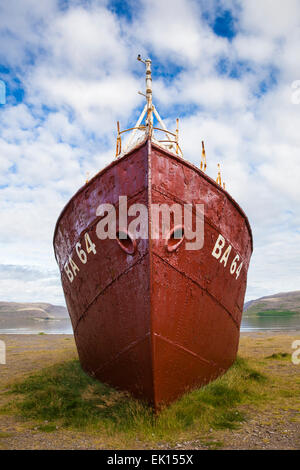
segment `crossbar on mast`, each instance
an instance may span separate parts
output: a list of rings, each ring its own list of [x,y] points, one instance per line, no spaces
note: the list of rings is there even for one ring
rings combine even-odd
[[[147,104],[146,104],[138,120],[135,125],[133,130],[130,136],[127,145],[126,143],[125,152],[126,152],[129,147],[130,146],[137,131],[146,113],[147,109]]]

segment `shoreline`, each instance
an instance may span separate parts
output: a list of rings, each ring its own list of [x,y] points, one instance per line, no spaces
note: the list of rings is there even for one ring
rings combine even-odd
[[[275,335],[280,334],[300,334],[300,325],[299,328],[249,328],[240,330],[240,336],[245,335],[262,333],[263,334],[271,334]],[[34,332],[31,330],[27,332],[6,332],[10,330],[8,329],[6,330],[0,330],[0,336],[59,336],[73,336],[73,332],[50,332],[38,331]]]
[[[245,331],[240,331],[240,336],[255,335],[259,334],[268,336],[270,335],[274,336],[281,335],[300,335],[300,326],[299,328],[293,329],[253,329]]]

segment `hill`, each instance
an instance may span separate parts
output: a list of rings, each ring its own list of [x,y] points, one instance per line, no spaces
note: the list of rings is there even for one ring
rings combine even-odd
[[[68,318],[68,313],[66,308],[62,306],[58,306],[46,303],[27,303],[5,302],[1,301],[0,304],[0,325],[4,323],[11,322],[20,322],[36,320],[37,321],[55,321],[64,319]]]
[[[279,293],[269,296],[265,296],[258,299],[249,301],[245,303],[244,308],[244,316],[253,316],[281,315],[300,315],[300,291],[293,291],[291,292]]]

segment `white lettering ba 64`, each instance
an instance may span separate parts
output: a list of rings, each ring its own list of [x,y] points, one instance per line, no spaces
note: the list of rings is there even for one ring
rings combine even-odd
[[[240,259],[240,256],[237,254],[233,255],[231,254],[232,250],[232,245],[228,244],[226,247],[226,242],[224,237],[220,233],[219,235],[212,252],[212,256],[216,258],[221,263],[225,269],[228,263],[231,275],[235,275],[235,279],[238,279],[243,265],[243,263]],[[231,261],[229,264],[228,262],[230,257]]]

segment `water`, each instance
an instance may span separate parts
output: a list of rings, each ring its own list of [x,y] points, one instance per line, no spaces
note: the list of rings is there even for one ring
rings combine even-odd
[[[242,320],[241,331],[271,330],[282,330],[287,331],[296,330],[300,330],[300,315],[274,316],[248,316],[244,315]]]
[[[20,326],[14,325],[10,325],[10,327],[0,328],[0,334],[37,334],[41,333],[50,334],[73,334],[72,326],[70,320],[66,318],[61,320],[53,321],[37,321],[39,322],[32,321],[27,323]]]
[[[269,317],[251,316],[247,317],[245,314],[242,321],[241,330],[242,332],[262,330],[270,330],[274,331],[279,330],[283,331],[300,330],[300,315],[282,316],[267,316]],[[0,326],[0,334],[36,334],[40,333],[51,334],[73,334],[73,332],[70,320],[66,318],[58,321],[44,321],[34,322],[32,321],[22,325],[10,325],[9,327],[1,328]]]

